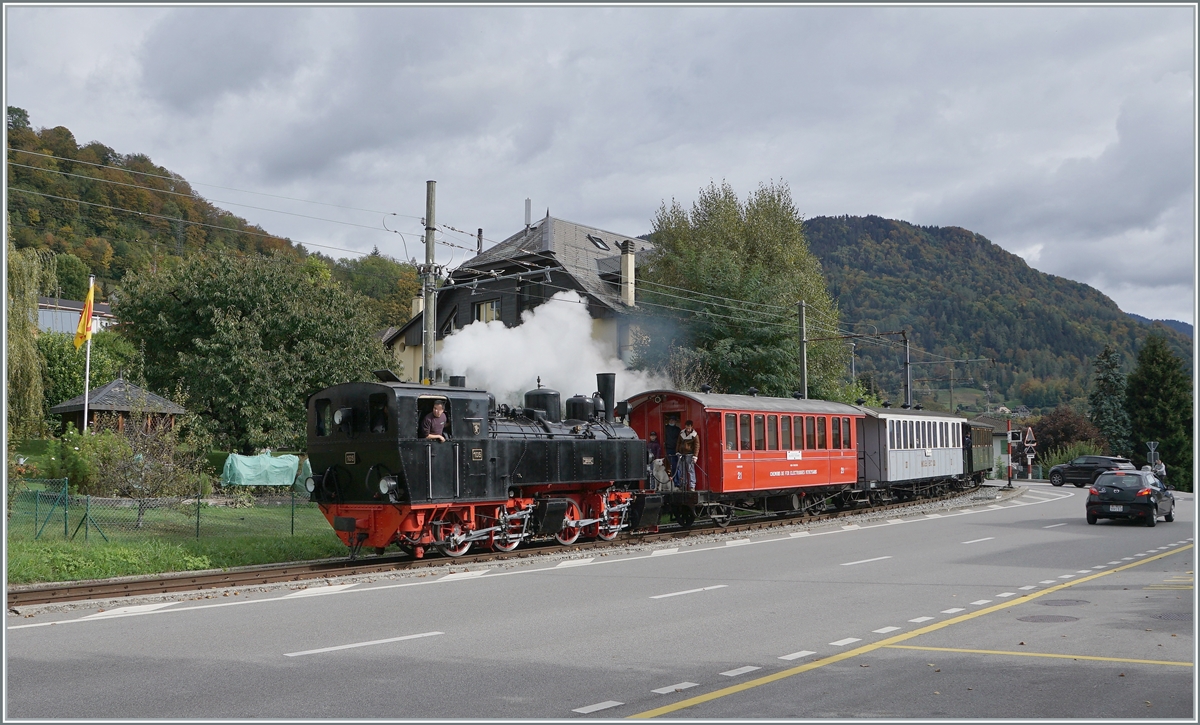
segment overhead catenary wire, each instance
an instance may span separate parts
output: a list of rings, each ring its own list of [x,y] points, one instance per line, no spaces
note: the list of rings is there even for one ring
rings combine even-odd
[[[378,214],[382,214],[417,219],[423,219],[423,217],[395,212],[368,209],[273,194],[208,183],[191,181],[178,177],[139,171],[123,167],[97,163],[10,147],[8,151],[21,153],[101,168],[107,168],[127,173],[134,174],[197,186],[203,186],[264,196],[286,200]],[[37,169],[46,171],[50,169]]]
[[[57,170],[43,169],[26,165],[9,162],[13,166],[28,168],[79,178],[131,188],[183,197],[212,204],[225,204],[292,216],[379,231],[382,231],[378,227],[339,220],[274,209],[225,200],[209,199],[186,193],[159,189],[107,179],[99,178]]]

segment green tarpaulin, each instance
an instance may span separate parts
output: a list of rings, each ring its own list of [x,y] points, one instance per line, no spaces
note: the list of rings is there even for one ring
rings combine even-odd
[[[292,486],[297,479],[301,460],[295,455],[272,456],[269,452],[255,456],[244,456],[236,454],[230,454],[225,463],[221,481],[224,486]]]

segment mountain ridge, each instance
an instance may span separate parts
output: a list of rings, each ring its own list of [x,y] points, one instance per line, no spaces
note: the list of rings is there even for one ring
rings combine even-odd
[[[1162,334],[1190,371],[1192,338],[1160,322],[1144,323],[1123,311],[1107,296],[1086,284],[1036,270],[1020,258],[980,235],[960,227],[919,226],[873,215],[809,218],[804,224],[810,248],[822,263],[830,293],[838,302],[843,321],[857,332],[908,329],[913,346],[949,358],[991,358],[996,365],[954,366],[958,378],[975,377],[975,386],[985,383],[1005,400],[1035,409],[1053,408],[1061,403],[1083,404],[1090,380],[1092,360],[1109,343],[1121,354],[1123,367],[1131,371],[1137,351],[1151,332]],[[856,346],[858,368],[889,395],[901,394],[903,351],[860,340]],[[915,378],[949,378],[949,365],[927,364],[931,356],[913,354]]]

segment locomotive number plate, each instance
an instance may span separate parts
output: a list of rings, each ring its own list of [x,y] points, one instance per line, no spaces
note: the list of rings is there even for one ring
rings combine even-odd
[[[591,456],[582,456],[582,465],[589,466],[594,464],[594,458]]]
[[[345,452],[345,465],[355,465],[357,462],[357,456],[356,452]]]
[[[482,449],[474,448],[471,451],[471,459],[474,461],[482,461],[483,457],[483,453]]]

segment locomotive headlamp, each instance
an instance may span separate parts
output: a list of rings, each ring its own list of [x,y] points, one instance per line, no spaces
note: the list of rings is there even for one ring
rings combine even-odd
[[[346,407],[336,410],[333,417],[334,424],[338,426],[350,426],[353,416],[353,408]]]
[[[379,484],[379,490],[381,494],[387,494],[395,487],[396,481],[395,476],[385,476],[380,479]]]
[[[305,487],[308,492],[311,493],[315,490],[315,486],[316,486],[314,477],[310,476],[305,480]]]

